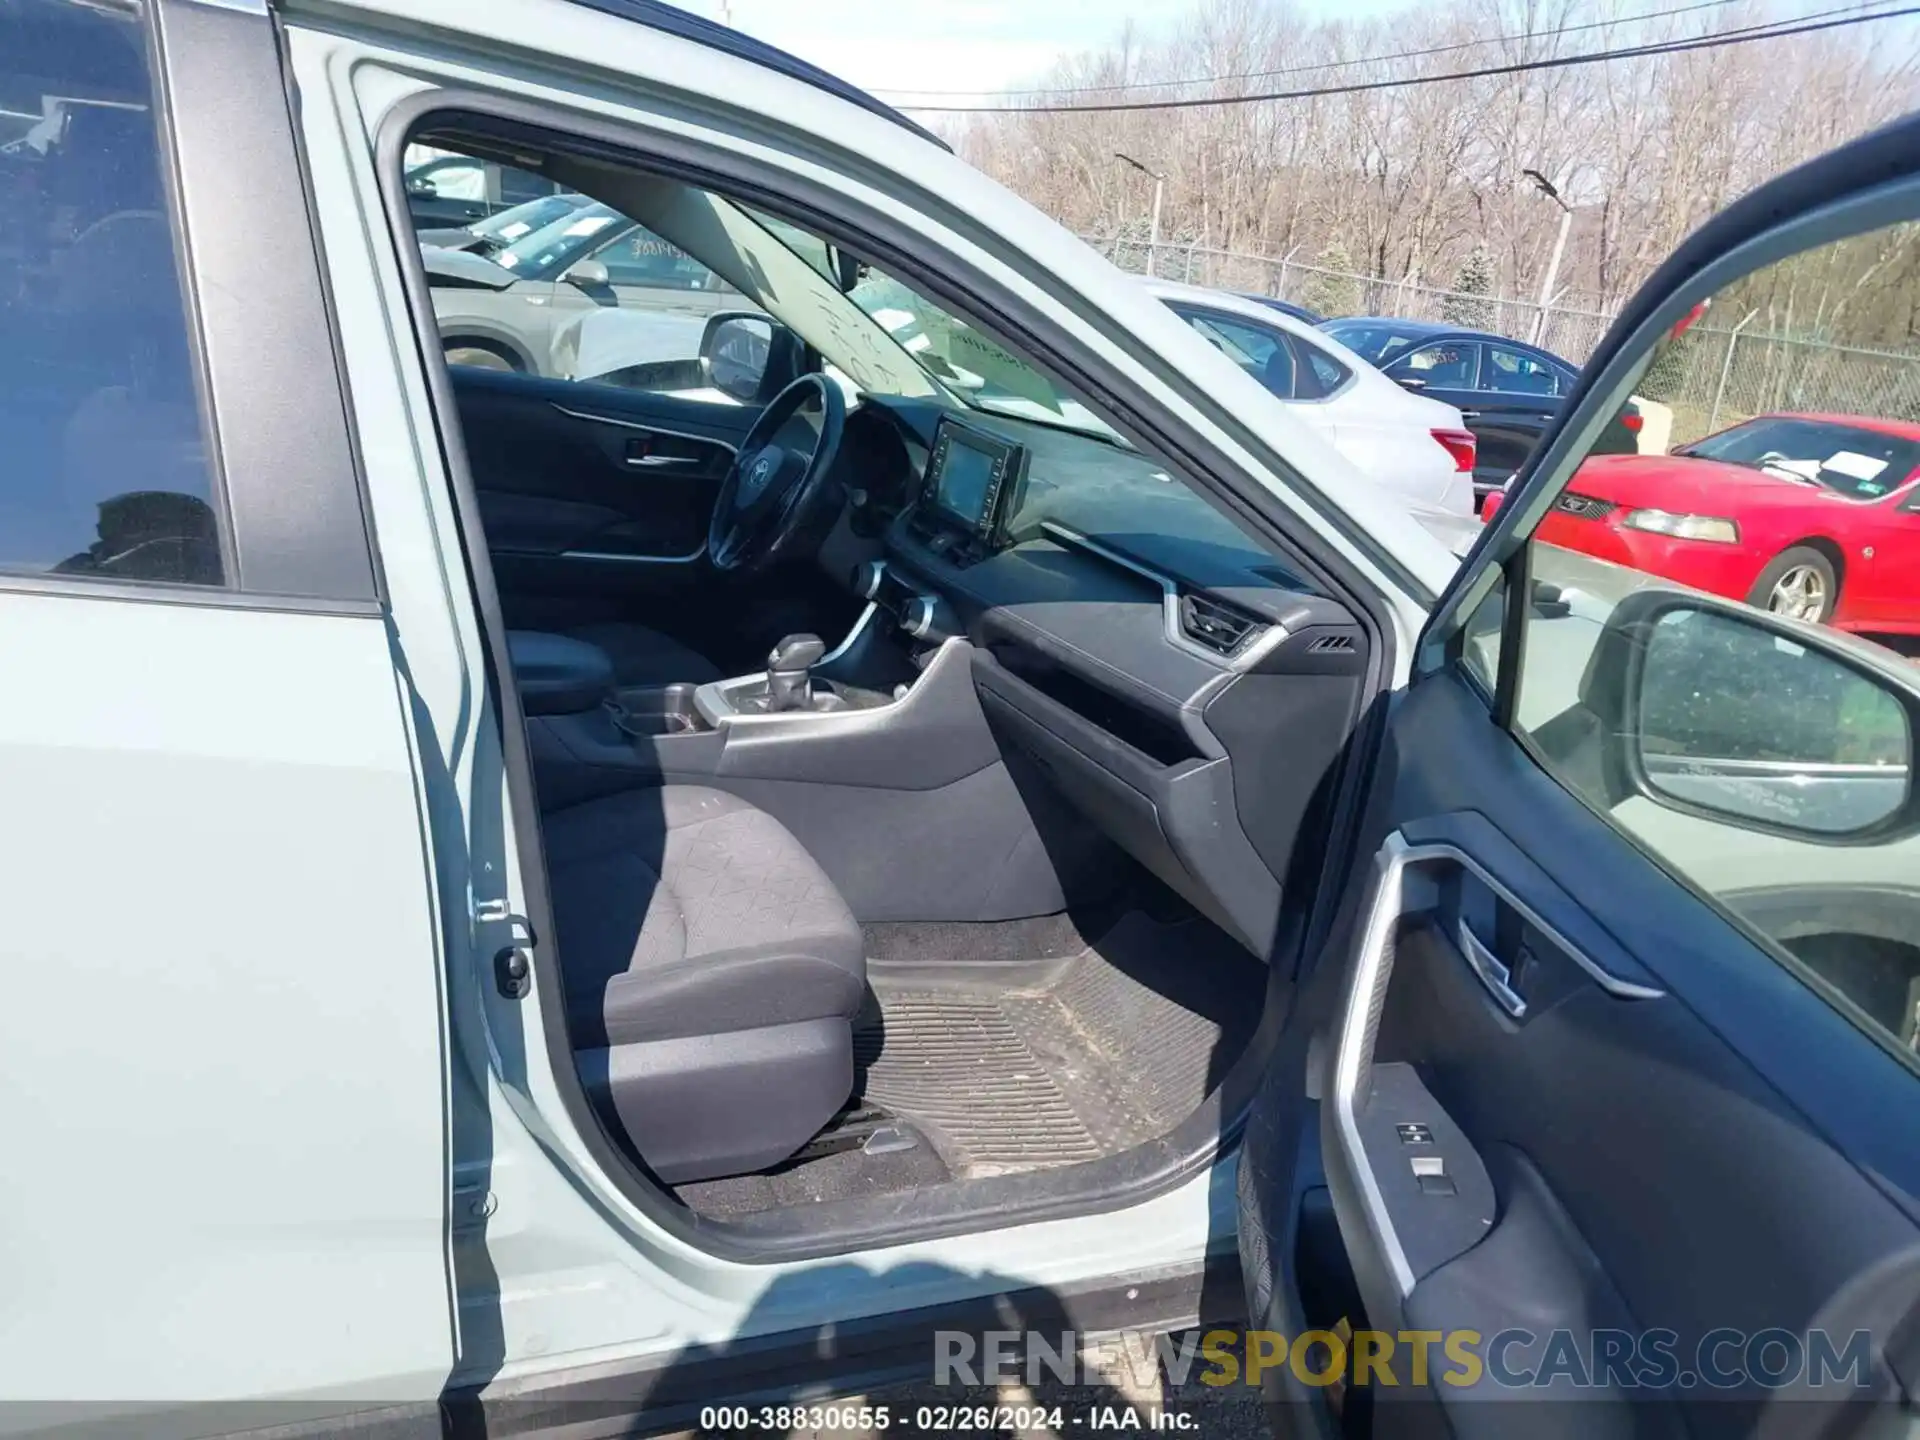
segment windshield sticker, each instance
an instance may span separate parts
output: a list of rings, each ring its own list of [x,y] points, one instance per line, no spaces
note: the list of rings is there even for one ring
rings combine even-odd
[[[1888,467],[1888,461],[1846,450],[1833,453],[1824,463],[1823,468],[1859,481],[1872,481]]]

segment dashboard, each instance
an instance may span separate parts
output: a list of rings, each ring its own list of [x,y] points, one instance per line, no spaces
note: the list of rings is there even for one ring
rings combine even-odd
[[[915,401],[869,399],[848,417],[852,546],[824,546],[821,561],[893,622],[901,642],[924,657],[948,639],[969,642],[976,694],[1004,753],[1263,959],[1280,934],[1299,837],[1311,834],[1367,689],[1369,641],[1352,614],[1148,457],[1120,444],[1051,426]]]

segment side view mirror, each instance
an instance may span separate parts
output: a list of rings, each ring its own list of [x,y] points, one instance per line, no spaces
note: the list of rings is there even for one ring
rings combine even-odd
[[[1643,590],[1625,597],[1612,614],[1592,655],[1582,690],[1583,705],[1598,720],[1608,789],[1622,799],[1637,795],[1668,809],[1796,839],[1844,843],[1920,825],[1920,804],[1912,785],[1914,736],[1920,717],[1920,673],[1898,657],[1835,632],[1811,630],[1740,606],[1668,590]]]
[[[564,282],[585,290],[605,289],[610,283],[609,273],[604,263],[590,259],[584,259],[576,262],[565,271],[561,277]]]
[[[429,176],[410,177],[406,182],[407,193],[412,196],[424,198],[433,198],[437,196],[437,184]]]
[[[756,312],[722,311],[708,317],[700,345],[700,365],[709,385],[743,404],[759,401],[778,335],[787,333],[767,316]]]

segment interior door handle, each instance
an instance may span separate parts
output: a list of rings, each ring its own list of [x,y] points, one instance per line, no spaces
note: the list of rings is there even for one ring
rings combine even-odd
[[[1504,1011],[1515,1019],[1523,1018],[1527,1008],[1526,1000],[1512,987],[1511,971],[1474,932],[1463,917],[1457,924],[1457,939],[1460,950],[1478,979]]]
[[[632,468],[654,469],[689,466],[699,463],[695,458],[669,455],[642,454],[626,456],[625,464]]]

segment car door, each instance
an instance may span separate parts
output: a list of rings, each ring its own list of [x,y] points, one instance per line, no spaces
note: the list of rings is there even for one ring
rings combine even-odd
[[[1870,631],[1883,626],[1882,634],[1920,635],[1920,479],[1910,478],[1905,493],[1875,507],[1879,520],[1866,531],[1873,554],[1858,579],[1852,598],[1859,626]]]
[[[1889,242],[1888,219],[1920,216],[1919,122],[1910,121],[1767,185],[1695,235],[1635,300],[1587,372],[1533,472],[1453,580],[1419,645],[1411,687],[1383,715],[1380,757],[1350,871],[1251,1121],[1240,1178],[1242,1260],[1263,1369],[1281,1433],[1304,1435],[1846,1435],[1878,1433],[1920,1402],[1920,946],[1920,811],[1912,782],[1920,671],[1881,649],[1539,543],[1532,534],[1609,418],[1650,367],[1711,366],[1717,346],[1677,347],[1674,331],[1709,294],[1747,305],[1804,272],[1855,286]]]
[[[1521,347],[1502,345],[1490,340],[1482,343],[1482,360],[1477,391],[1466,408],[1468,421],[1479,441],[1479,458],[1476,465],[1476,487],[1483,495],[1518,471],[1557,414],[1568,383],[1554,365]]]

